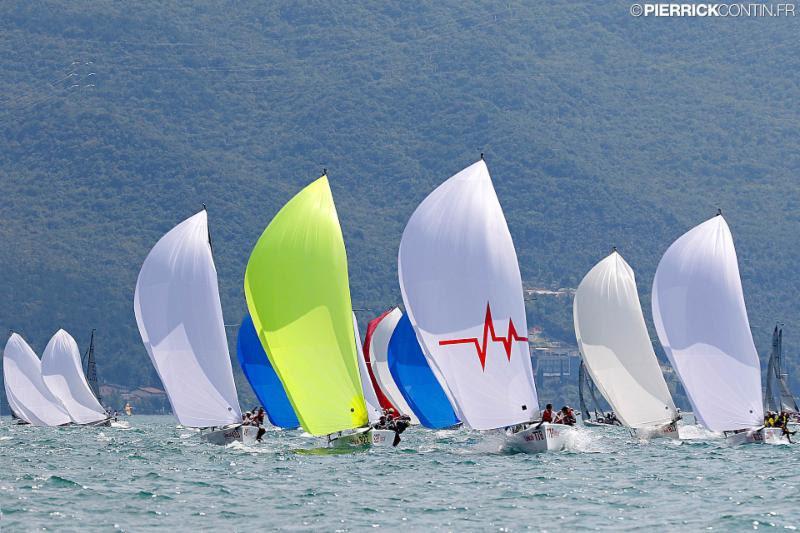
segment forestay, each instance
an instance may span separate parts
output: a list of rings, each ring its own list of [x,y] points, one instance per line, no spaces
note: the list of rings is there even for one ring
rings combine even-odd
[[[527,339],[527,328],[520,273],[514,245],[485,163],[481,160],[450,178],[427,197],[412,215],[403,233],[399,254],[399,279],[406,310],[435,374],[449,391],[457,414],[464,423],[475,429],[492,429],[530,421],[538,416],[538,402],[534,385]]]
[[[361,383],[367,410],[368,419],[371,424],[378,422],[382,414],[382,410],[376,393],[371,381],[369,373],[364,357],[363,347],[360,339],[360,335],[356,316],[353,312],[352,316],[355,341],[356,347],[360,379]]]
[[[397,307],[375,319],[370,325],[372,330],[368,347],[368,358],[372,367],[377,382],[383,393],[400,413],[410,416],[412,424],[420,424],[418,420],[395,383],[390,371],[388,361],[388,348],[394,330],[403,314]]]
[[[44,351],[41,362],[42,379],[54,396],[59,399],[74,423],[79,424],[87,424],[105,420],[108,416],[89,386],[83,371],[80,353],[76,341],[64,330],[60,329],[49,341]]]
[[[439,381],[434,375],[419,344],[414,330],[407,315],[403,315],[394,329],[388,347],[388,366],[394,380],[407,403],[422,425],[428,428],[437,429],[452,427],[460,423]]]
[[[620,254],[615,251],[591,269],[578,286],[573,303],[574,326],[579,348],[587,370],[597,387],[625,426],[640,428],[668,423],[675,419],[676,410],[654,352],[644,320],[637,291],[634,272]]]
[[[672,244],[661,259],[654,279],[652,299],[654,321],[659,338],[688,395],[698,422],[715,432],[763,426],[763,414],[759,360],[751,336],[733,240],[728,225],[722,216],[718,215],[687,232]]]
[[[264,409],[271,424],[275,426],[286,428],[299,428],[299,422],[290,403],[280,380],[272,367],[259,339],[250,316],[246,314],[239,329],[237,341],[237,356],[241,367],[253,390]]]
[[[169,397],[173,411],[181,424],[190,427],[215,427],[241,422],[241,412],[235,387],[220,301],[216,270],[209,241],[207,213],[203,210],[178,225],[161,238],[146,258],[139,274],[134,297],[134,311],[143,342]]]
[[[359,376],[345,248],[337,215],[327,178],[323,176],[305,188],[283,207],[262,234],[252,252],[245,274],[245,296],[253,322],[273,367],[281,380],[299,421],[306,432],[316,435],[324,435],[366,425],[368,421],[366,406]]]
[[[60,402],[47,387],[42,379],[41,362],[27,343],[19,334],[12,333],[5,346],[3,353],[3,374],[6,397],[13,412],[21,419],[35,426],[59,426],[71,422],[71,418]]]

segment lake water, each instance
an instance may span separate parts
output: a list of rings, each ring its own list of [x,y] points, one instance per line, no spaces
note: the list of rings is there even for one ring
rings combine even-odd
[[[272,529],[361,531],[373,528],[415,530],[563,530],[568,529],[739,530],[800,527],[800,494],[797,477],[800,449],[788,445],[727,447],[723,440],[692,426],[680,428],[682,435],[693,440],[637,442],[621,428],[579,429],[567,452],[533,455],[499,453],[501,436],[461,430],[435,432],[412,427],[398,449],[376,449],[340,454],[312,450],[321,441],[303,437],[298,431],[268,431],[263,443],[249,448],[236,445],[225,448],[201,443],[197,434],[177,428],[173,417],[133,416],[131,430],[82,428],[36,428],[10,425],[7,417],[0,429],[0,528],[3,532],[35,529],[108,531],[114,529],[137,531],[154,529],[240,531]]]

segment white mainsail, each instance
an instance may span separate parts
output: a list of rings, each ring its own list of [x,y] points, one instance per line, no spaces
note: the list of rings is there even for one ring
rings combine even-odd
[[[430,194],[413,213],[403,233],[398,257],[400,286],[406,309],[433,372],[442,383],[460,420],[474,429],[494,429],[530,421],[538,416],[538,401],[534,384],[527,338],[527,327],[520,272],[512,239],[485,163],[481,160],[450,178]]]
[[[42,379],[41,362],[27,343],[19,334],[12,333],[5,346],[3,354],[3,373],[6,396],[10,407],[19,418],[35,426],[58,426],[71,422],[71,418],[60,402],[47,387]]]
[[[389,368],[388,359],[388,347],[393,333],[402,315],[401,309],[395,308],[382,318],[373,331],[369,347],[371,365],[376,379],[383,393],[388,399],[401,413],[409,416],[411,424],[419,424],[419,420],[411,409],[394,381]]]
[[[192,427],[214,427],[241,422],[241,413],[234,382],[218,289],[217,274],[208,235],[207,212],[203,210],[178,225],[161,238],[148,255],[138,276],[134,299],[134,310],[141,337],[169,397],[174,413],[182,425]]]
[[[353,313],[353,324],[359,372],[362,389],[364,395],[367,411],[368,419],[371,424],[378,422],[382,414],[382,410],[378,399],[371,382],[368,370],[365,363],[358,325],[355,313]]]
[[[73,337],[61,328],[49,341],[44,351],[41,362],[42,379],[54,396],[59,399],[74,423],[79,424],[87,424],[105,420],[108,416],[89,386],[82,367],[80,352],[76,342]]]
[[[687,232],[672,244],[661,259],[655,275],[652,296],[653,318],[660,341],[685,388],[698,422],[714,432],[763,426],[763,407],[761,401],[761,375],[758,357],[751,334],[733,240],[728,225],[722,216],[718,215]]]
[[[593,267],[582,280],[576,291],[573,306],[573,314],[576,337],[587,370],[603,396],[608,402],[618,417],[627,427],[640,428],[669,423],[676,417],[676,410],[654,352],[642,313],[633,270],[618,252],[614,251]]]

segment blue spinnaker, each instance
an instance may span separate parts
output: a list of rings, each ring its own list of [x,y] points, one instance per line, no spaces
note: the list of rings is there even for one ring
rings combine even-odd
[[[422,351],[408,317],[405,313],[396,326],[389,343],[388,356],[389,369],[395,382],[406,401],[419,419],[421,424],[427,428],[438,429],[456,426],[459,422],[446,395],[430,368]]]
[[[250,316],[246,315],[243,319],[238,333],[237,346],[237,356],[242,369],[257,397],[264,408],[271,424],[284,428],[297,428],[300,424],[288,399],[282,384],[273,368],[259,339]]]

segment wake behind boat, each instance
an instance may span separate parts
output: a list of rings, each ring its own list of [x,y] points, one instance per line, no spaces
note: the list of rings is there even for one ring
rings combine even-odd
[[[134,310],[141,337],[153,364],[163,384],[175,415],[182,426],[201,428],[201,440],[220,445],[237,441],[247,444],[256,442],[258,427],[242,425],[242,416],[235,387],[224,325],[206,212],[206,208],[179,224],[160,239],[147,256],[138,277],[134,298]]]

